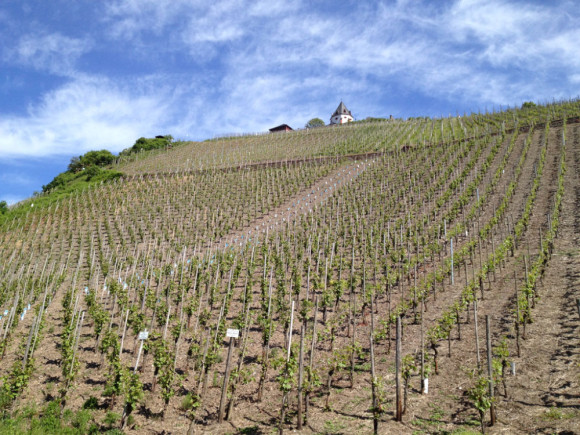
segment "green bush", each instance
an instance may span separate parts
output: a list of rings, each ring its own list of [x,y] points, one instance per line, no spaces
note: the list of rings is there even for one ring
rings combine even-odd
[[[88,181],[97,182],[117,178],[123,174],[115,171],[104,169],[105,166],[109,165],[114,161],[115,157],[112,153],[107,150],[101,150],[99,151],[90,151],[83,155],[72,158],[67,171],[59,174],[48,184],[42,186],[42,192],[46,193],[50,191],[61,190],[65,190],[71,185],[80,182]]]
[[[49,191],[58,189],[63,187],[78,177],[74,174],[69,172],[63,172],[55,177],[51,182],[46,185],[42,185],[42,192],[45,193]]]
[[[68,172],[78,172],[82,170],[90,167],[95,166],[101,167],[109,165],[115,160],[115,156],[109,151],[104,149],[99,151],[90,151],[85,154],[78,157],[73,157],[68,167]]]
[[[105,416],[103,423],[111,428],[114,425],[120,420],[121,416],[120,414],[110,411],[108,411]]]
[[[99,408],[99,402],[97,398],[93,396],[91,396],[84,402],[83,407],[84,410],[95,410]]]
[[[529,101],[523,103],[521,108],[524,109],[529,109],[537,107],[535,106],[537,105],[533,102]]]
[[[86,180],[89,181],[95,177],[101,174],[102,171],[100,167],[96,166],[92,166],[85,171],[86,178],[87,176]]]
[[[164,136],[160,136],[153,138],[148,138],[142,137],[138,139],[132,147],[124,150],[120,154],[120,156],[133,154],[139,152],[143,151],[147,151],[157,149],[162,149],[172,144],[173,138],[171,135],[166,135]]]

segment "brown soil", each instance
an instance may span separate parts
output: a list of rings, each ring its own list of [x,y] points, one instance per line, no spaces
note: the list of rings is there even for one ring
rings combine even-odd
[[[552,127],[548,141],[548,152],[541,184],[534,206],[532,219],[516,252],[485,286],[484,299],[479,302],[479,336],[481,362],[485,364],[485,315],[490,316],[494,346],[507,336],[511,362],[515,363],[516,375],[507,375],[506,390],[500,385],[496,406],[498,422],[487,430],[492,433],[580,433],[580,313],[575,303],[580,296],[580,128],[577,124],[567,127],[565,191],[559,229],[552,258],[538,289],[540,297],[533,312],[533,323],[527,326],[525,339],[521,339],[521,355],[516,357],[513,321],[514,299],[514,271],[520,286],[524,271],[523,256],[529,252],[532,259],[537,255],[540,229],[545,230],[556,187],[561,141],[561,128]],[[377,370],[384,383],[389,404],[379,424],[379,433],[443,433],[458,430],[478,430],[477,416],[466,395],[476,363],[474,321],[462,312],[460,341],[457,329],[453,330],[449,357],[446,341],[439,344],[439,374],[430,376],[428,396],[419,394],[420,380],[416,374],[410,380],[408,408],[402,423],[394,422],[394,351],[388,351],[385,339],[376,348]],[[224,365],[220,363],[212,370],[208,392],[203,408],[197,415],[196,431],[206,433],[270,433],[277,424],[282,397],[275,379],[278,371],[270,368],[264,402],[255,402],[259,366],[257,360],[261,352],[258,330],[251,331],[245,364],[253,373],[255,381],[241,387],[231,421],[218,426],[216,416]],[[315,392],[305,433],[372,433],[371,390],[368,368],[362,360],[352,389],[345,373],[334,377],[330,394],[330,410],[325,410],[325,387]],[[181,352],[177,364],[181,388],[172,400],[165,416],[161,417],[163,405],[158,393],[151,393],[153,376],[151,360],[144,360],[141,376],[146,388],[146,403],[134,412],[137,426],[127,433],[186,433],[189,421],[179,406],[184,394],[195,387],[197,373],[189,369],[185,352]],[[61,291],[46,313],[48,329],[35,357],[39,368],[15,406],[36,402],[39,406],[46,400],[57,396],[61,374],[59,336],[62,329]],[[77,411],[90,396],[101,397],[107,371],[95,349],[91,322],[88,318],[81,337],[80,354],[81,370],[66,406]],[[341,167],[309,188],[298,193],[273,210],[221,241],[237,239],[250,228],[270,226],[274,230],[292,206],[297,213],[308,213],[311,206],[319,204],[328,196],[319,193],[346,168]],[[533,180],[543,133],[537,129],[512,200],[505,215],[516,221],[521,214]],[[525,134],[518,138],[500,182],[478,217],[482,226],[490,219],[501,200],[522,152]],[[453,286],[447,283],[435,300],[429,299],[423,318],[425,331],[458,296],[465,281],[465,270],[461,269]],[[420,329],[409,315],[405,320],[403,354],[415,353],[420,347]],[[330,320],[339,322],[335,349],[348,344],[346,321],[337,320],[340,313],[330,312]],[[131,337],[125,342],[122,360],[125,365],[132,366],[135,360],[135,343]],[[360,318],[356,338],[364,349],[368,349],[368,325]],[[289,422],[285,430],[295,430],[296,417],[294,413],[296,398],[294,389],[291,396]],[[277,330],[272,341],[274,351],[281,355],[284,339],[282,332]],[[11,365],[16,346],[22,341],[18,338],[13,341],[12,350],[3,361],[2,374]],[[319,344],[320,367],[330,354],[328,340]],[[380,298],[377,310],[377,321],[386,318],[387,301]],[[305,208],[295,205],[309,191],[315,196]],[[480,266],[478,259],[466,267],[468,278]],[[433,265],[428,259],[422,274],[441,265],[437,257]],[[371,162],[348,162],[349,168],[358,170]],[[492,175],[504,154],[499,153],[488,172]],[[498,228],[493,237],[496,246],[505,236]],[[19,334],[24,335],[31,318],[19,325]],[[397,288],[393,295],[393,304],[402,297]],[[79,250],[80,235],[70,245]],[[110,308],[113,301],[105,298],[105,307]],[[102,409],[96,415],[102,420],[106,411]],[[294,334],[298,341],[299,326],[295,325]],[[239,304],[232,307],[231,313],[239,312]],[[485,253],[491,249],[490,242],[483,247]],[[408,294],[410,286],[405,284],[402,292]],[[467,238],[457,240],[459,249]],[[322,372],[321,382],[325,385],[326,375]],[[183,350],[188,344],[185,340],[180,346]],[[482,187],[491,181],[487,176]]]

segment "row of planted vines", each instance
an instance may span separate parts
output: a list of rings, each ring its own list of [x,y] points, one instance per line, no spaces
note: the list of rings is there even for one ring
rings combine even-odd
[[[339,408],[360,419],[360,431],[376,431],[389,420],[400,420],[419,395],[439,389],[438,372],[454,369],[454,347],[461,348],[461,359],[473,365],[467,395],[482,422],[496,392],[506,391],[506,366],[520,349],[520,339],[533,316],[537,285],[550,257],[557,230],[566,169],[566,137],[576,130],[577,102],[540,108],[536,114],[514,112],[430,121],[398,122],[290,134],[281,139],[260,137],[220,139],[197,161],[166,171],[167,158],[187,163],[185,155],[168,152],[127,163],[134,175],[36,208],[33,202],[25,204],[30,210],[0,226],[0,344],[2,351],[0,405],[6,410],[50,397],[64,411],[85,407],[118,419],[114,424],[127,430],[170,428],[177,432],[210,429],[224,420],[289,429],[318,428],[323,414]],[[492,324],[492,374],[486,371],[483,317],[508,318],[509,332]],[[506,312],[494,312],[490,302],[505,301]],[[380,151],[371,155],[346,158],[346,154]],[[325,154],[326,159],[294,159]]]
[[[160,172],[169,173],[209,168],[252,165],[257,163],[307,159],[322,156],[340,156],[356,154],[389,151],[401,147],[419,144],[443,144],[491,132],[497,134],[503,129],[509,130],[519,126],[561,119],[571,116],[576,116],[576,100],[540,107],[532,110],[514,111],[501,111],[490,113],[436,119],[420,118],[405,121],[399,120],[391,121],[367,122],[363,121],[338,128],[329,128],[300,130],[280,135],[258,134],[218,138],[202,142],[183,143],[173,149],[147,152],[125,157],[119,161],[118,167],[129,174],[155,173]]]

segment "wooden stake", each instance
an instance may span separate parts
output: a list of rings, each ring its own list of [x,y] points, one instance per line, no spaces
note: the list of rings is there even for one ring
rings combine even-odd
[[[221,394],[220,402],[218,419],[218,423],[223,423],[224,419],[225,408],[227,389],[230,373],[230,368],[231,356],[234,342],[234,338],[230,337],[224,377]]]
[[[517,283],[517,274],[514,270],[514,279],[515,299],[516,311],[515,326],[516,340],[516,344],[517,356],[520,357],[520,333],[519,328],[520,318],[519,299],[519,295]]]
[[[492,362],[491,336],[490,327],[490,320],[489,315],[486,315],[486,328],[487,350],[487,365],[489,381],[489,395],[491,400],[490,415],[491,420],[489,425],[494,426],[496,421],[495,408],[493,403],[494,389],[493,379]]]
[[[396,332],[396,393],[396,421],[401,422],[402,418],[403,410],[402,405],[401,382],[401,352],[401,320],[400,316],[397,317]]]
[[[315,354],[316,336],[317,316],[319,300],[318,299],[318,294],[315,297],[315,305],[313,323],[313,328],[311,345],[309,361],[309,367],[308,380],[310,386],[312,381],[311,377],[312,373]],[[304,423],[307,424],[308,419],[310,396],[310,391],[307,391],[305,395],[305,414]]]
[[[421,300],[422,305],[421,314],[421,320],[420,331],[421,343],[420,347],[421,351],[420,356],[420,365],[421,387],[421,394],[426,394],[425,375],[425,369],[424,362],[425,364],[424,351],[424,322],[423,318],[424,308],[424,299]]]
[[[479,343],[478,324],[477,303],[477,298],[475,298],[473,303],[474,309],[474,320],[475,334],[476,352],[476,356],[478,371],[480,368],[480,354]]]
[[[119,354],[119,358],[121,358],[123,350],[123,346],[126,332],[128,321],[129,311],[131,310],[127,309],[126,312],[125,320],[124,324],[122,337],[121,340]]]
[[[302,412],[303,390],[304,366],[304,337],[306,329],[305,323],[303,322],[301,329],[300,343],[299,358],[299,369],[297,400],[297,429],[302,431],[303,419]]]
[[[455,284],[454,283],[454,257],[453,242],[453,238],[451,238],[450,241],[450,247],[451,265],[451,285]]]
[[[375,435],[378,434],[378,407],[379,405],[377,397],[378,395],[376,391],[377,383],[375,368],[374,345],[374,318],[373,295],[371,295],[371,326],[369,336],[370,351],[371,365],[371,378],[372,400],[373,424],[373,432]]]
[[[286,367],[286,372],[283,376],[288,376],[288,366],[290,358],[291,352],[291,345],[293,324],[294,306],[296,302],[292,301],[291,310],[291,315],[289,331],[287,352]],[[279,426],[278,431],[279,435],[283,435],[283,430],[285,417],[286,405],[288,401],[288,392],[284,392],[280,416]]]

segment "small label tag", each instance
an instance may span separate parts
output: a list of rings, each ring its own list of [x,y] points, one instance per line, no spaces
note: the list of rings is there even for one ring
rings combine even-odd
[[[238,338],[239,336],[239,330],[237,329],[227,329],[226,333],[226,337],[234,338]]]
[[[147,340],[149,335],[149,332],[147,331],[141,331],[138,336],[138,339],[141,340]]]

